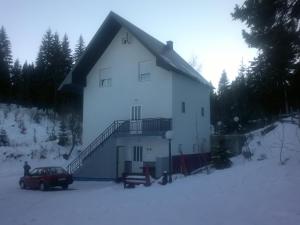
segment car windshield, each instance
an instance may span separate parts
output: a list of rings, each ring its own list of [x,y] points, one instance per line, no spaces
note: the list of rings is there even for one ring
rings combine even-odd
[[[37,167],[36,169],[32,169],[29,173],[30,174],[37,174],[38,170]]]

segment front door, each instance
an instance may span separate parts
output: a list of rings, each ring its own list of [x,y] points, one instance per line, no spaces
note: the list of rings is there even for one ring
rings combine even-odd
[[[141,134],[142,132],[142,126],[141,111],[141,107],[140,105],[138,106],[132,106],[131,111],[130,129],[130,133],[133,134]]]
[[[142,173],[143,171],[143,147],[141,146],[135,146],[133,147],[132,158],[132,172],[135,173]]]
[[[117,148],[117,178],[123,177],[122,176],[122,175],[125,171],[125,163],[126,157],[127,147],[119,146]]]

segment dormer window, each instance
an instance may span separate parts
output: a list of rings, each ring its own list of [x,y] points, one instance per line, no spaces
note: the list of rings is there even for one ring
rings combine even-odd
[[[146,81],[150,81],[151,79],[151,74],[153,65],[152,67],[152,61],[142,61],[144,62],[139,62],[139,81],[143,82]]]
[[[112,86],[111,69],[109,68],[102,68],[104,69],[100,69],[99,82],[99,87],[110,87]]]

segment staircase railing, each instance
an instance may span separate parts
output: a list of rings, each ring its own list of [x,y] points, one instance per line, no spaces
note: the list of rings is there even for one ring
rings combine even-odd
[[[81,152],[67,167],[68,172],[72,174],[74,172],[81,166],[84,160],[88,157],[96,150],[98,146],[104,144],[105,141],[107,140],[115,133],[120,129],[126,120],[117,120],[119,121],[115,121],[101,133],[98,137]]]

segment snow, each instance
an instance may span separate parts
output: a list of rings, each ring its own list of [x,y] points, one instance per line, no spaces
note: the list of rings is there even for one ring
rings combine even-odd
[[[123,225],[132,224],[154,225],[161,224],[180,225],[185,224],[194,225],[284,225],[295,225],[300,224],[300,196],[299,192],[300,182],[299,170],[300,166],[300,130],[297,124],[287,121],[283,123],[278,122],[275,129],[262,136],[260,130],[249,134],[249,148],[254,154],[251,162],[240,156],[233,158],[233,167],[228,169],[211,171],[209,175],[205,173],[184,177],[178,175],[171,185],[162,186],[156,183],[149,187],[140,186],[134,189],[123,189],[123,185],[111,182],[75,182],[70,186],[70,190],[64,191],[59,189],[43,192],[36,190],[21,190],[17,183],[22,172],[21,163],[11,161],[0,164],[0,225],[7,225],[79,225],[86,224],[90,225],[109,224]],[[284,164],[280,163],[279,154],[282,145]],[[266,154],[266,160],[257,160],[261,154]],[[42,164],[42,160],[37,160],[30,163]]]
[[[0,132],[5,129],[9,142],[9,146],[0,146],[0,162],[8,166],[2,166],[1,174],[9,168],[9,170],[14,170],[14,167],[10,166],[11,163],[17,165],[18,169],[22,163],[24,165],[24,161],[28,161],[30,165],[36,166],[41,165],[58,165],[65,166],[70,162],[64,160],[62,156],[70,151],[71,146],[67,146],[63,147],[57,144],[58,140],[48,140],[52,132],[58,137],[60,121],[58,117],[54,119],[54,113],[50,111],[47,112],[36,108],[25,108],[13,104],[9,105],[4,104],[0,104]],[[75,147],[73,158],[77,155],[81,145]]]

